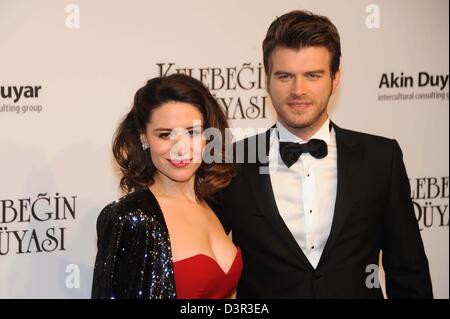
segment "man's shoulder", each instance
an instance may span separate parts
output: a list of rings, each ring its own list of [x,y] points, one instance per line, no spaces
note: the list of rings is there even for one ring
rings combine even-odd
[[[237,164],[237,171],[239,171],[239,164],[248,164],[263,163],[267,162],[267,158],[269,145],[270,141],[270,133],[271,127],[265,131],[242,139],[237,141],[233,145],[233,155],[234,163]]]
[[[260,142],[265,141],[269,138],[270,138],[270,132],[272,128],[272,127],[262,132],[239,140],[234,143],[235,147],[241,146],[245,145],[246,146],[256,143]]]
[[[338,139],[340,138],[345,141],[355,144],[359,144],[370,147],[374,147],[378,149],[380,148],[392,148],[396,142],[392,139],[387,137],[348,129],[337,127],[335,127],[336,135]]]
[[[335,130],[337,133],[339,135],[357,142],[370,143],[388,144],[392,144],[394,140],[390,138],[384,136],[372,134],[340,127],[336,125],[334,125]],[[270,133],[274,126],[273,126],[262,132],[239,140],[234,143],[234,147],[247,147],[250,145],[257,145],[264,146],[263,142],[266,142],[270,137]]]

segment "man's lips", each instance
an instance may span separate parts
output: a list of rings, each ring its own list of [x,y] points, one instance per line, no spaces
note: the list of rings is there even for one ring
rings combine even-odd
[[[304,108],[309,106],[312,105],[312,102],[306,101],[290,101],[286,103],[288,104],[287,105],[293,108]]]

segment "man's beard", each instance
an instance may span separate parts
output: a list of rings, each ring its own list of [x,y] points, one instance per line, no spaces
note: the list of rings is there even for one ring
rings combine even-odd
[[[297,115],[279,116],[283,122],[287,125],[292,128],[299,129],[303,129],[309,127],[315,123],[322,117],[324,113],[326,113],[327,108],[325,107],[325,108],[321,109],[319,113],[308,119],[298,119],[302,117],[302,115]]]
[[[331,90],[324,104],[319,107],[314,100],[309,97],[297,97],[293,96],[289,98],[289,100],[285,103],[285,107],[289,109],[288,103],[294,100],[299,102],[303,102],[312,103],[311,107],[319,110],[319,112],[312,115],[311,118],[304,118],[304,114],[301,113],[297,114],[294,112],[285,112],[286,116],[282,115],[278,115],[281,120],[287,125],[292,128],[297,129],[302,129],[307,128],[313,125],[321,119],[327,111],[327,107],[332,94]]]

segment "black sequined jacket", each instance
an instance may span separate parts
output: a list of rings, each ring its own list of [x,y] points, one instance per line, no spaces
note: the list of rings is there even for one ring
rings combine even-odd
[[[173,266],[171,249],[168,232],[161,209],[156,199],[147,187],[135,191],[110,204],[103,209],[97,220],[98,250],[94,269],[92,291],[92,298],[136,298],[143,299],[176,298]]]

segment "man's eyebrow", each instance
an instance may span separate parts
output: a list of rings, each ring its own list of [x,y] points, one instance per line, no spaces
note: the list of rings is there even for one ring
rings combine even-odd
[[[306,74],[310,74],[314,73],[318,74],[316,73],[321,74],[325,74],[325,70],[319,69],[318,70],[314,70],[303,72]]]
[[[292,75],[292,73],[290,72],[279,70],[281,71],[278,71],[274,72],[274,75],[278,75],[285,74]]]

